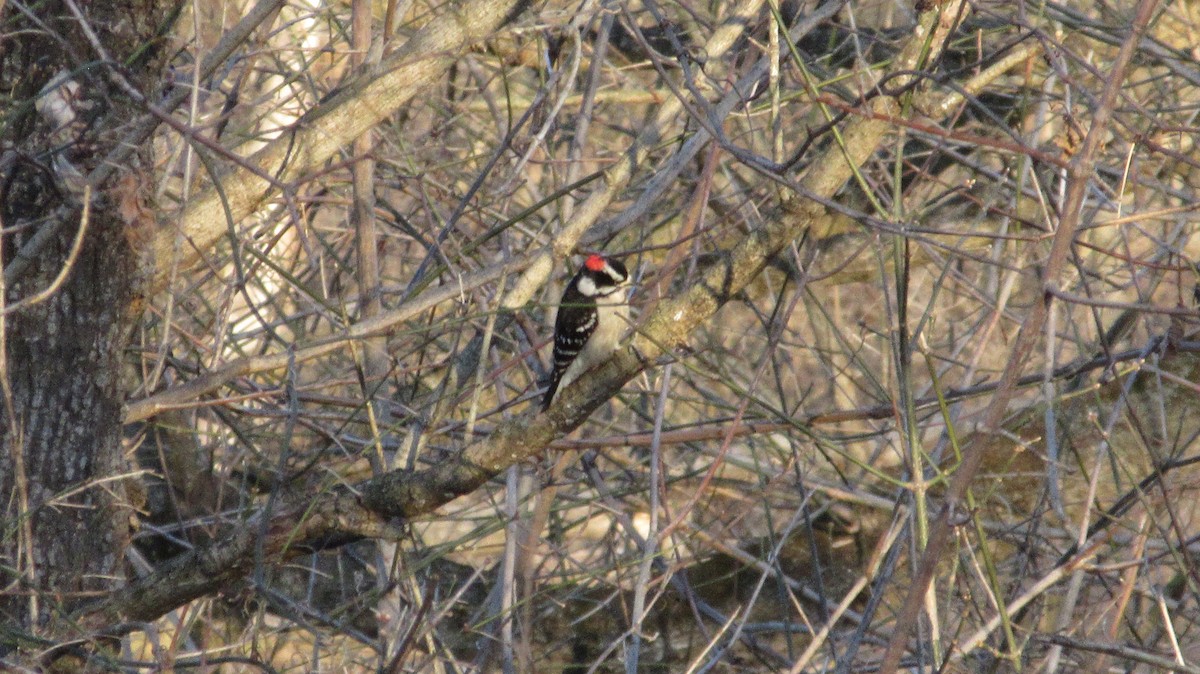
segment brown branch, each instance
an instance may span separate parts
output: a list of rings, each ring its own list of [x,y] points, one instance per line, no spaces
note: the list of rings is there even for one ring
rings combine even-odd
[[[72,626],[79,634],[65,633],[66,637],[103,633],[123,633],[132,629],[127,623],[153,620],[189,601],[215,592],[244,577],[265,560],[293,557],[311,550],[364,537],[395,539],[402,534],[384,520],[362,508],[353,495],[345,493],[311,493],[299,488],[294,498],[285,499],[271,511],[263,510],[241,524],[216,543],[179,555],[156,569],[153,574],[133,582],[77,613]]]
[[[461,277],[458,282],[425,293],[394,309],[356,323],[340,334],[316,340],[292,352],[242,357],[224,364],[221,368],[204,373],[182,384],[127,404],[124,416],[124,423],[141,421],[166,411],[201,406],[196,401],[203,396],[213,392],[237,378],[287,367],[290,359],[297,363],[305,362],[344,348],[349,341],[360,340],[387,333],[403,322],[444,302],[458,298],[466,291],[496,280],[503,275],[523,268],[532,260],[532,255],[523,255]]]
[[[1102,642],[1072,637],[1060,634],[1035,633],[1030,636],[1036,641],[1087,652],[1115,656],[1131,661],[1144,663],[1163,671],[1182,672],[1190,674],[1200,674],[1200,667],[1182,662],[1170,654],[1153,652],[1114,642]]]

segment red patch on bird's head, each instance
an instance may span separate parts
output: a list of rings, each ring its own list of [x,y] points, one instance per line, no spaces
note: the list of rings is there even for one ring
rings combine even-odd
[[[606,262],[602,256],[597,254],[590,254],[585,261],[585,266],[589,271],[598,272],[604,269]]]

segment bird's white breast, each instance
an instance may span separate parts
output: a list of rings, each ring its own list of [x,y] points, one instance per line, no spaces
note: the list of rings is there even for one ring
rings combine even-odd
[[[628,316],[628,307],[625,291],[619,291],[607,296],[597,298],[597,310],[598,326],[583,349],[563,374],[559,387],[562,390],[581,375],[599,364],[611,356],[629,325]]]

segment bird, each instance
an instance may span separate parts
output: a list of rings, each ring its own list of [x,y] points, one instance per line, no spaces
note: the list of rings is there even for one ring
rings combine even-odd
[[[567,285],[560,300],[554,331],[553,368],[549,384],[542,401],[542,411],[549,408],[557,392],[609,358],[615,350],[628,322],[628,309],[625,289],[630,283],[629,273],[623,263],[613,257],[597,254],[589,254],[578,272]]]

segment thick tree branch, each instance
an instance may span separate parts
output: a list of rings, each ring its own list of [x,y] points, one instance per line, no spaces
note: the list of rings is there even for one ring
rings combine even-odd
[[[528,5],[527,0],[477,0],[441,13],[396,51],[382,61],[377,72],[354,79],[333,96],[299,120],[292,131],[281,136],[248,159],[248,163],[219,178],[224,192],[209,188],[188,205],[178,225],[161,229],[152,245],[156,267],[151,286],[152,292],[165,288],[173,265],[189,269],[228,233],[226,204],[235,223],[252,214],[274,194],[274,184],[262,177],[267,174],[284,183],[298,179],[333,156],[358,137],[400,109],[426,87],[438,83],[467,47],[483,41],[520,14]],[[183,237],[187,242],[176,255],[176,237]]]
[[[257,544],[265,559],[304,551],[302,546],[349,535],[376,535],[387,532],[387,519],[421,515],[478,488],[505,469],[544,452],[554,439],[576,428],[642,370],[683,343],[725,303],[754,280],[774,255],[812,228],[820,237],[832,226],[833,218],[818,201],[793,198],[762,228],[751,233],[684,293],[657,306],[631,344],[588,378],[565,389],[548,413],[504,423],[489,437],[466,447],[455,459],[414,472],[396,471],[365,481],[353,489],[327,494],[305,507],[300,500],[271,514],[260,513],[240,530],[212,546],[186,554],[161,569],[76,615],[79,625],[88,630],[111,629],[122,622],[151,620],[172,608],[209,593],[244,575],[254,564]],[[881,94],[871,100],[869,113],[851,123],[843,134],[844,142],[818,159],[796,186],[799,193],[829,200],[861,165],[878,150],[891,126],[883,118],[900,113],[900,102]],[[893,65],[899,72],[910,72],[935,59],[963,6],[961,0],[925,15]],[[269,518],[266,539],[256,542],[262,517]],[[891,81],[902,85],[908,76]]]
[[[571,431],[654,360],[681,345],[726,302],[752,282],[772,258],[811,227],[823,236],[832,219],[817,201],[794,199],[763,227],[752,232],[681,295],[660,304],[647,319],[632,344],[587,378],[566,388],[548,412],[532,420],[519,419],[500,426],[491,438],[467,447],[456,461],[415,473],[396,472],[376,478],[363,487],[366,506],[388,516],[413,516],[441,505],[438,500],[472,491],[508,466],[539,454],[559,434]],[[852,121],[845,135],[844,154],[837,146],[824,153],[800,182],[800,190],[827,199],[834,195],[856,169],[880,147],[890,125],[873,114]],[[930,58],[934,58],[959,15],[960,3],[951,3],[939,13],[926,14],[894,64],[899,71],[917,70],[924,45],[931,45]],[[870,102],[874,111],[897,113],[900,104],[888,96],[878,96]]]

